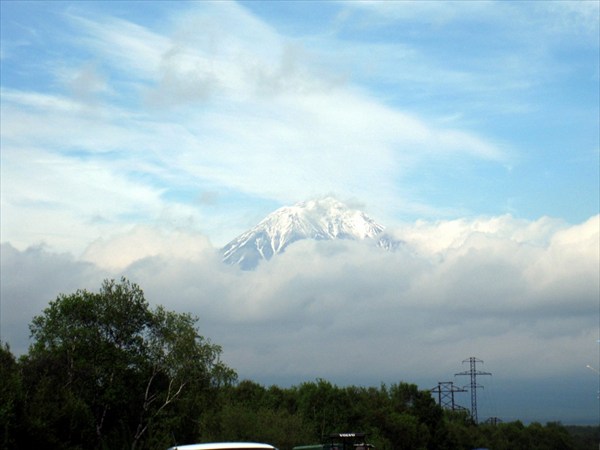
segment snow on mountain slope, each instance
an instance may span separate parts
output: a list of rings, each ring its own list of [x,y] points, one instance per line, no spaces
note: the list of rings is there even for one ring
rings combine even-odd
[[[283,207],[270,214],[258,224],[229,243],[222,249],[223,261],[232,264],[238,264],[244,269],[252,269],[263,259],[269,260],[273,255],[283,252],[287,246],[298,240],[306,239],[323,240],[346,239],[355,240],[376,239],[379,246],[388,249],[395,248],[398,244],[383,234],[384,227],[379,224],[362,212],[351,208],[331,197],[301,202],[291,206]]]

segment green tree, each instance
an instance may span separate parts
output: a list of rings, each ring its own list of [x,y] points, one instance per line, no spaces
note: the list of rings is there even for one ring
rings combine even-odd
[[[215,436],[213,440],[234,440],[268,442],[283,450],[290,449],[299,443],[306,442],[307,436],[311,435],[311,427],[298,415],[291,414],[284,409],[261,407],[255,408],[242,403],[225,405],[220,414],[221,429],[219,435]]]
[[[298,403],[299,413],[304,417],[306,421],[313,424],[314,435],[317,439],[321,440],[330,433],[344,428],[348,426],[345,416],[347,412],[344,407],[343,393],[341,389],[327,381],[323,379],[317,379],[316,383],[314,382],[304,382],[295,389],[295,394],[298,399]]]
[[[79,290],[69,295],[61,295],[44,310],[43,314],[34,318],[30,327],[34,342],[22,364],[27,371],[28,413],[35,417],[31,445],[43,440],[51,448],[112,448],[146,448],[168,446],[173,440],[170,433],[176,433],[186,440],[196,436],[198,419],[185,422],[183,411],[201,411],[202,394],[235,380],[235,373],[218,360],[222,349],[199,335],[195,327],[196,319],[189,315],[170,312],[161,307],[150,309],[142,290],[124,278],[118,283],[113,280],[104,281],[98,293]]]
[[[17,442],[18,436],[22,429],[22,425],[24,418],[22,411],[22,382],[16,359],[10,350],[8,344],[0,345],[0,385],[0,449],[5,450],[14,448]]]

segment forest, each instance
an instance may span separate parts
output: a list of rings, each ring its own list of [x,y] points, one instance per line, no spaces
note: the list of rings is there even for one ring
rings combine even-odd
[[[27,354],[15,357],[6,342],[0,346],[0,449],[5,450],[40,448],[62,450],[166,449],[177,444],[220,441],[253,441],[269,443],[282,450],[291,450],[294,446],[322,443],[329,434],[339,432],[364,432],[377,450],[466,450],[486,448],[496,450],[570,450],[597,449],[600,437],[599,427],[567,427],[557,423],[522,423],[474,424],[468,414],[442,410],[429,392],[420,390],[416,385],[403,382],[375,387],[355,386],[337,386],[323,379],[308,381],[292,387],[264,386],[250,380],[238,380],[236,372],[221,361],[221,347],[200,334],[196,327],[197,319],[188,314],[169,311],[160,306],[151,308],[139,286],[123,278],[119,281],[105,280],[98,292],[83,290],[59,295],[30,325],[32,343]]]

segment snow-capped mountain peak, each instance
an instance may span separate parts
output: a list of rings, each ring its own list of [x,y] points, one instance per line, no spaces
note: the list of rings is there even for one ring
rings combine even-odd
[[[283,252],[285,248],[294,242],[303,239],[325,240],[342,239],[360,240],[377,238],[382,234],[384,227],[376,222],[361,211],[350,208],[343,203],[331,197],[301,202],[294,205],[280,208],[267,216],[253,228],[239,236],[224,247],[222,251],[224,261],[231,264],[238,264],[245,269],[252,269],[263,259],[270,259],[273,255]],[[379,245],[386,248],[391,247],[389,240],[385,239]]]

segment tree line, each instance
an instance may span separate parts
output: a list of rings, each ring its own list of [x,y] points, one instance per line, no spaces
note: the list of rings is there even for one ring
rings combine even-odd
[[[32,343],[27,353],[16,359],[7,344],[0,345],[0,449],[13,450],[36,448],[63,450],[165,449],[176,444],[218,441],[256,441],[270,443],[282,450],[291,450],[294,446],[321,443],[330,433],[358,431],[367,433],[369,442],[380,450],[455,450],[479,448],[522,450],[577,450],[597,447],[598,428],[568,429],[557,423],[523,425],[520,421],[495,425],[473,424],[466,413],[454,413],[440,409],[429,392],[419,390],[416,385],[402,382],[377,387],[337,386],[321,379],[286,388],[275,386],[266,387],[249,380],[239,381],[236,372],[220,360],[221,347],[199,334],[194,316],[149,306],[140,287],[124,278],[119,281],[105,280],[98,292],[80,290],[68,295],[60,294],[30,325]]]

